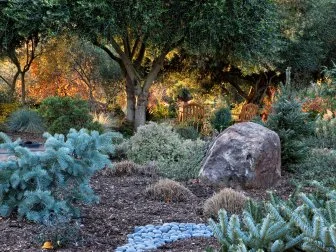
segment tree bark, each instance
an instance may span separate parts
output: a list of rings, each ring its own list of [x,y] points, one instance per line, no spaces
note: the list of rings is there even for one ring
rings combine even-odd
[[[126,74],[126,89],[127,103],[126,120],[130,122],[134,123],[135,119],[135,107],[136,103],[135,94],[134,85],[132,80],[128,74]]]
[[[136,129],[140,126],[145,124],[146,120],[146,112],[148,101],[148,93],[145,92],[138,96],[137,99],[135,114],[135,118],[134,125],[135,129]]]
[[[21,99],[22,105],[25,105],[26,103],[26,93],[25,78],[25,72],[21,72]]]

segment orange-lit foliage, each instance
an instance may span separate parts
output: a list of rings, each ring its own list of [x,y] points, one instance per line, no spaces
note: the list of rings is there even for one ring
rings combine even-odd
[[[277,88],[273,86],[269,86],[266,91],[266,94],[263,100],[263,109],[261,114],[263,122],[264,121],[266,121],[268,117],[268,116],[272,111],[272,103],[273,105],[275,95],[277,91]]]
[[[31,76],[33,84],[28,87],[28,96],[33,100],[39,102],[49,96],[76,96],[83,99],[89,99],[90,97],[89,87],[82,79],[78,72],[76,72],[74,60],[75,56],[71,50],[71,46],[76,46],[76,38],[61,38],[53,40],[47,45],[46,52],[39,57],[31,66]],[[101,88],[97,87],[93,88],[93,97],[97,100],[101,100],[104,94]],[[91,61],[86,61],[83,66],[89,75],[95,66],[89,65]]]
[[[317,98],[310,99],[304,102],[302,106],[303,111],[306,112],[310,112],[321,113],[327,109],[327,107],[326,109],[327,104],[326,100],[321,97],[315,97]]]

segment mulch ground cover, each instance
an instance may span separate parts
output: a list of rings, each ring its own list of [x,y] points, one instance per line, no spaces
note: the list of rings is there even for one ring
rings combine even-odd
[[[82,210],[80,234],[81,239],[76,243],[69,244],[64,248],[57,251],[113,251],[117,247],[127,243],[127,234],[133,233],[135,226],[140,226],[149,224],[153,224],[157,225],[169,222],[179,222],[206,223],[207,219],[202,214],[202,207],[205,200],[221,189],[220,187],[208,185],[200,182],[196,180],[184,183],[197,197],[192,199],[187,202],[161,202],[152,200],[146,197],[145,191],[148,186],[156,182],[159,178],[156,176],[150,176],[138,175],[117,177],[103,169],[93,177],[91,182],[92,186],[96,193],[100,198],[100,203],[89,206],[83,206]],[[41,245],[38,241],[38,235],[41,229],[38,225],[21,220],[21,222],[14,215],[12,218],[0,219],[0,251],[41,251]],[[191,251],[202,251],[209,246],[218,247],[217,241],[213,238],[192,238],[194,239],[181,240],[170,244],[169,243],[154,251],[172,251],[176,252]],[[288,175],[285,175],[278,184],[274,188],[278,194],[285,197],[289,195],[292,189],[288,182]],[[251,197],[257,199],[265,199],[267,194],[265,190],[250,190],[245,193]],[[26,138],[21,136],[23,140],[43,140],[38,137],[34,139]]]

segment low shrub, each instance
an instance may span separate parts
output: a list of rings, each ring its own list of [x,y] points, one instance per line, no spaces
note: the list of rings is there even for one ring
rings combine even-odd
[[[194,179],[198,177],[201,166],[201,163],[205,155],[206,151],[206,145],[204,141],[198,139],[194,141],[188,140],[182,141],[181,146],[175,151],[179,153],[179,157],[175,160],[171,160],[170,158],[166,159],[162,159],[158,164],[158,169],[160,174],[165,177],[177,180],[181,180],[186,181],[184,180]]]
[[[139,164],[144,164],[153,161],[157,163],[159,173],[166,177],[181,180],[193,178],[197,178],[200,167],[200,164],[205,154],[205,142],[201,140],[194,141],[181,139],[179,135],[175,132],[171,126],[163,124],[150,123],[139,127],[137,133],[128,140],[127,158]]]
[[[16,111],[18,108],[19,110],[19,104],[15,103],[0,103],[0,123],[4,123],[7,119],[9,115]]]
[[[314,146],[320,148],[336,148],[336,118],[324,119],[320,116],[318,116],[315,122],[315,135],[313,139],[314,143]]]
[[[198,131],[192,126],[187,126],[189,125],[183,126],[185,125],[180,125],[176,127],[175,130],[182,138],[187,139],[195,140],[200,137],[200,135]]]
[[[230,108],[226,107],[225,108],[221,108],[216,111],[210,120],[210,122],[213,128],[220,132],[227,128],[228,127],[232,124],[232,118]]]
[[[9,117],[6,124],[7,124],[8,129],[13,132],[38,133],[43,133],[45,130],[45,128],[43,120],[39,114],[35,111],[33,110],[21,109],[12,113]]]
[[[324,149],[310,149],[307,159],[297,164],[293,165],[293,169],[295,169],[294,183],[299,184],[304,186],[308,183],[313,180],[318,180],[322,185],[331,187],[332,188],[336,188],[336,180],[335,176],[336,170],[336,153],[334,150]]]
[[[95,131],[90,133],[83,129],[79,131],[71,129],[65,140],[65,136],[57,134],[53,136],[48,133],[43,134],[47,139],[44,146],[46,150],[39,153],[33,152],[19,145],[19,140],[13,142],[4,133],[0,133],[0,137],[5,141],[0,147],[8,150],[9,154],[15,157],[0,163],[0,216],[7,217],[15,213],[21,218],[23,217],[35,222],[44,222],[59,216],[79,216],[78,202],[87,204],[97,202],[98,198],[94,193],[89,183],[91,176],[97,171],[111,164],[107,154],[114,151],[114,147],[111,143],[113,137],[113,133],[108,133],[101,135]]]
[[[102,126],[105,131],[110,129],[113,125],[113,121],[109,115],[109,114],[102,112],[98,113],[95,113],[91,114],[93,118],[93,122],[95,122]]]
[[[167,202],[184,202],[191,199],[194,196],[191,191],[179,183],[175,181],[168,179],[162,179],[153,185],[149,186],[146,190],[146,192],[147,196],[153,199],[162,201]]]
[[[86,128],[90,130],[96,130],[102,133],[103,129],[102,126],[97,122],[93,122],[93,117],[90,115],[88,103],[87,101],[76,98],[66,97],[49,97],[42,101],[40,106],[39,111],[42,116],[45,120],[48,128],[48,131],[52,133],[59,133],[66,134],[69,130],[71,128],[78,130],[82,128]]]
[[[236,191],[230,188],[225,188],[211,197],[206,200],[203,206],[203,214],[208,217],[216,217],[220,209],[224,209],[228,212],[232,214],[240,214],[243,210],[246,203],[248,199],[243,193]]]
[[[131,138],[129,137],[133,136],[134,132],[134,127],[133,123],[128,121],[125,119],[123,119],[119,127],[115,128],[115,130],[119,132],[126,138]]]
[[[169,107],[164,104],[160,103],[158,103],[149,108],[148,113],[148,120],[153,121],[161,121],[168,118],[169,116]]]
[[[73,221],[65,217],[58,217],[44,223],[39,227],[37,239],[38,245],[39,246],[45,242],[50,241],[54,249],[61,248],[65,247],[69,245],[75,245],[79,243],[83,240],[81,230],[80,223],[77,221]]]

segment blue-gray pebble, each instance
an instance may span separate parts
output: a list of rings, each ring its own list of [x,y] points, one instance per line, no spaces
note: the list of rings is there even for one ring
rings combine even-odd
[[[183,223],[171,222],[173,223],[166,223],[162,225],[155,226],[151,224],[145,226],[141,226],[135,227],[133,234],[127,234],[128,244],[118,247],[114,252],[139,252],[148,250],[155,249],[167,243],[176,241],[181,239],[185,239],[193,237],[204,237],[208,238],[214,236],[208,225],[203,224]]]

